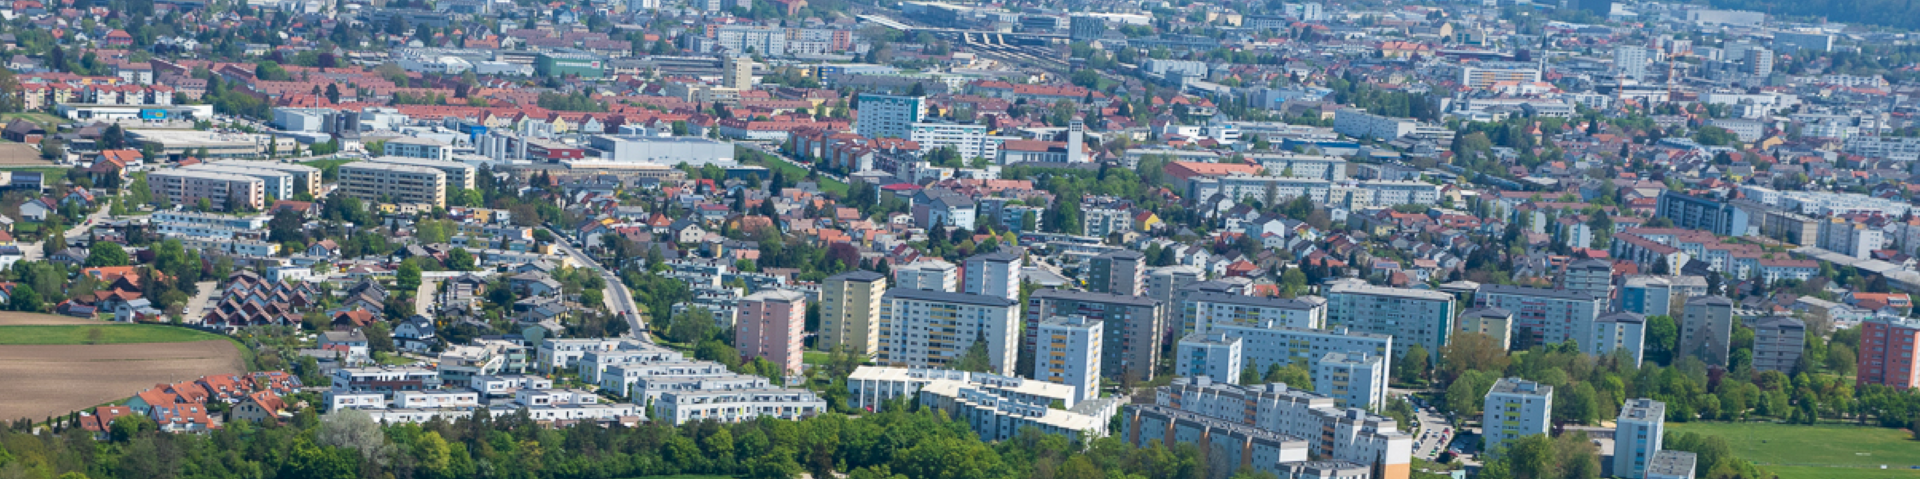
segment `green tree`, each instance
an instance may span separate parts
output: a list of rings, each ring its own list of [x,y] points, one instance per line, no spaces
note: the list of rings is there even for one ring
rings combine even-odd
[[[409,258],[409,261],[403,261],[396,273],[396,282],[397,288],[404,292],[409,292],[417,290],[420,286],[422,281],[422,269],[418,263]]]
[[[131,264],[129,256],[125,250],[116,243],[103,241],[94,243],[85,262],[86,267],[114,266],[125,266]]]
[[[32,287],[26,284],[16,284],[12,295],[9,300],[9,308],[14,311],[31,312],[42,312],[42,300]]]

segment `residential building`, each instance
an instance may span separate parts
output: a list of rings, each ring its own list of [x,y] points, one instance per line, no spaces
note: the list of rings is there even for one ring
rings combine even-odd
[[[1462,73],[1460,83],[1470,89],[1480,89],[1493,86],[1498,83],[1511,82],[1524,84],[1542,81],[1541,70],[1538,65],[1516,62],[1503,63],[1489,62],[1482,62],[1461,68]]]
[[[1327,326],[1328,304],[1326,299],[1315,296],[1302,296],[1295,299],[1206,292],[1187,295],[1182,306],[1184,317],[1192,319],[1191,329],[1198,334],[1209,334],[1218,326],[1230,325],[1251,326],[1271,323],[1281,326],[1306,329],[1323,328]]]
[[[1490,284],[1482,284],[1474,296],[1475,307],[1497,307],[1514,313],[1513,340],[1515,349],[1527,349],[1537,345],[1549,345],[1572,341],[1585,342],[1592,329],[1594,320],[1607,309],[1605,299],[1590,292]]]
[[[1177,342],[1176,361],[1173,374],[1178,377],[1210,377],[1229,384],[1239,384],[1241,372],[1243,368],[1242,362],[1244,343],[1243,338],[1219,333],[1208,335],[1193,333]]]
[[[1402,357],[1413,344],[1422,345],[1430,354],[1429,362],[1438,361],[1441,348],[1448,344],[1455,310],[1455,296],[1438,291],[1379,287],[1349,281],[1337,283],[1328,288],[1328,326],[1336,328],[1345,327],[1353,331],[1393,336],[1394,357]]]
[[[442,171],[445,175],[446,187],[470,190],[475,189],[476,185],[475,181],[478,171],[474,166],[461,162],[400,156],[382,156],[369,159],[370,162],[429,168]]]
[[[1099,398],[1104,327],[1101,320],[1088,318],[1084,316],[1056,316],[1038,323],[1038,340],[1031,378],[1038,380],[1069,385],[1075,387],[1077,402]]]
[[[1013,300],[1002,297],[894,288],[883,294],[878,321],[879,350],[876,359],[879,364],[912,367],[947,367],[962,357],[977,342],[984,342],[993,372],[1003,375],[1013,375],[1016,358],[1018,305]]]
[[[958,267],[952,263],[932,258],[923,258],[918,261],[897,267],[893,269],[895,287],[944,292],[958,292]]]
[[[663,393],[652,405],[655,420],[674,425],[679,425],[694,421],[709,420],[725,423],[749,421],[763,416],[789,420],[804,419],[827,411],[826,401],[812,392],[801,389],[767,388],[757,389],[703,391],[676,391]]]
[[[1399,430],[1393,419],[1370,414],[1361,409],[1336,407],[1335,399],[1275,383],[1253,386],[1240,386],[1216,382],[1206,377],[1176,378],[1172,384],[1154,389],[1154,407],[1245,426],[1306,441],[1309,455],[1324,460],[1355,462],[1370,468],[1378,479],[1405,479],[1409,477],[1413,437]],[[1162,422],[1142,421],[1141,413],[1149,409],[1142,405],[1128,406],[1123,422],[1127,428],[1125,439],[1131,444],[1202,442],[1200,431],[1169,429]],[[1280,462],[1285,458],[1260,460]]]
[[[1770,316],[1753,321],[1752,328],[1754,333],[1753,354],[1753,367],[1755,371],[1777,371],[1791,375],[1805,348],[1806,325],[1801,320],[1783,316]]]
[[[1182,265],[1174,265],[1149,268],[1147,274],[1147,295],[1171,309],[1179,308],[1182,303],[1175,301],[1175,296],[1178,291],[1187,285],[1205,280],[1207,276],[1206,272],[1197,267]]]
[[[1855,258],[1862,259],[1870,259],[1874,250],[1885,248],[1888,242],[1883,231],[1872,227],[1864,223],[1856,222],[1840,217],[1830,217],[1819,222],[1817,247]]]
[[[1498,380],[1485,397],[1482,426],[1483,448],[1487,457],[1498,457],[1516,440],[1525,436],[1547,434],[1550,427],[1553,387],[1534,382],[1511,377]]]
[[[1613,268],[1612,263],[1604,260],[1590,258],[1572,262],[1566,266],[1556,286],[1560,289],[1572,291],[1584,292],[1609,301],[1612,296],[1612,282]]]
[[[400,137],[387,140],[383,143],[381,153],[388,156],[446,161],[452,161],[453,146],[444,142],[428,138],[406,137]]]
[[[1022,256],[1004,250],[977,254],[965,260],[965,293],[1015,300],[1019,298],[1020,286],[1019,274],[1023,264]]]
[[[1662,450],[1664,434],[1665,404],[1651,399],[1640,398],[1627,400],[1621,408],[1616,421],[1612,465],[1613,476],[1631,479],[1645,478],[1656,453]]]
[[[1081,317],[1101,321],[1104,326],[1100,371],[1108,377],[1126,383],[1153,379],[1167,325],[1165,306],[1150,298],[1058,289],[1043,289],[1032,292],[1028,299],[1020,352],[1034,355],[1036,346],[1046,341],[1040,333],[1042,320],[1060,316]]]
[[[1334,398],[1338,407],[1377,410],[1384,406],[1388,382],[1387,360],[1383,355],[1360,352],[1331,352],[1325,354],[1311,371],[1312,381],[1318,394]]]
[[[1646,322],[1643,315],[1622,311],[1603,315],[1595,319],[1590,338],[1579,342],[1582,351],[1588,354],[1602,356],[1614,354],[1618,351],[1625,351],[1637,367],[1644,360],[1644,347],[1646,331]]]
[[[1476,333],[1485,335],[1493,339],[1502,350],[1511,350],[1511,329],[1515,318],[1512,312],[1500,308],[1472,308],[1460,313],[1457,331],[1461,333]]]
[[[1732,302],[1728,298],[1717,296],[1690,297],[1686,303],[1683,316],[1679,324],[1681,330],[1677,353],[1698,357],[1711,366],[1728,366],[1732,327],[1731,318]]]
[[[1103,398],[1080,402],[1067,409],[1053,409],[1050,404],[1001,395],[996,389],[976,388],[958,381],[936,381],[920,387],[918,395],[920,405],[941,411],[955,421],[964,423],[984,441],[1001,441],[1013,438],[1022,430],[1030,428],[1044,434],[1065,436],[1070,440],[1089,440],[1107,435],[1109,422],[1120,406],[1120,398]]]
[[[994,395],[1022,402],[1048,404],[1058,401],[1068,408],[1078,405],[1078,395],[1075,388],[1069,385],[984,373],[942,369],[908,368],[873,366],[860,366],[848,376],[847,384],[852,408],[870,411],[884,410],[888,402],[897,400],[909,402],[918,396],[920,389],[932,383],[947,381],[959,383],[969,388],[992,391]]]
[[[1655,453],[1646,470],[1644,479],[1695,479],[1696,461],[1696,454],[1689,452],[1663,449]]]
[[[1749,234],[1750,219],[1747,211],[1725,203],[1696,197],[1669,190],[1661,192],[1656,208],[1656,216],[1670,219],[1676,228],[1702,230],[1721,236],[1744,236]]]
[[[912,124],[920,122],[927,116],[926,97],[885,95],[869,93],[861,93],[857,98],[858,117],[855,123],[855,130],[859,135],[870,138],[909,138]]]
[[[753,89],[754,80],[753,73],[754,61],[749,57],[729,56],[724,59],[722,86],[740,91],[748,91]]]
[[[826,278],[821,284],[820,321],[816,347],[824,351],[831,351],[838,346],[850,353],[869,357],[878,352],[877,318],[882,305],[881,300],[887,288],[885,276],[872,271],[856,270]]]
[[[1144,295],[1146,283],[1145,271],[1147,267],[1143,253],[1130,250],[1115,250],[1096,256],[1088,262],[1087,290],[1097,292],[1136,296]]]
[[[1920,338],[1920,321],[1890,316],[1873,316],[1862,323],[1857,382],[1862,387],[1871,384],[1883,385],[1899,389],[1910,389],[1920,384],[1920,363],[1916,363],[1913,351]]]
[[[1637,275],[1627,277],[1621,290],[1620,301],[1622,310],[1648,316],[1670,314],[1670,302],[1674,293],[1671,283],[1662,277]]]
[[[164,196],[170,203],[178,205],[196,205],[204,199],[210,208],[221,211],[231,211],[242,208],[256,210],[265,209],[266,189],[261,178],[232,174],[174,169],[170,170],[163,169],[148,172],[147,179],[150,188],[157,194]]]
[[[806,309],[805,296],[798,291],[774,289],[758,291],[741,299],[737,303],[735,335],[735,346],[743,359],[762,358],[782,367],[788,374],[797,374],[801,371],[802,359],[801,351]]]
[[[937,148],[948,147],[954,148],[962,159],[970,160],[976,157],[996,161],[999,157],[999,150],[1002,144],[1016,138],[988,135],[989,129],[985,124],[964,124],[929,122],[917,122],[912,124],[907,138],[921,146],[922,151],[930,151]]]
[[[1311,372],[1328,353],[1360,353],[1382,357],[1390,372],[1392,359],[1386,356],[1394,349],[1395,337],[1340,329],[1331,330],[1286,327],[1270,321],[1262,324],[1246,325],[1218,325],[1205,334],[1193,333],[1185,337],[1176,348],[1176,365],[1186,365],[1175,372],[1199,370],[1214,371],[1230,365],[1264,371],[1275,365],[1282,366],[1303,365]],[[1217,355],[1221,350],[1216,346],[1207,345],[1216,339],[1242,340],[1239,356],[1230,358]],[[1235,378],[1221,378],[1222,382],[1237,383],[1240,369],[1233,369]]]
[[[1299,437],[1211,417],[1202,414],[1164,406],[1133,404],[1126,407],[1124,440],[1130,445],[1143,448],[1161,446],[1171,449],[1182,443],[1191,443],[1202,447],[1202,456],[1206,461],[1207,479],[1228,479],[1243,467],[1281,477],[1297,477],[1289,472],[1292,465],[1309,465],[1311,443]]]
[[[439,169],[392,163],[362,161],[343,164],[339,168],[339,187],[336,193],[346,194],[367,202],[417,204],[433,207],[444,207],[446,203],[447,175]]]

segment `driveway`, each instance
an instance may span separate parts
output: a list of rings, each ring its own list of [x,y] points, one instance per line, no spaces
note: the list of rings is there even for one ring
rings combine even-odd
[[[190,324],[201,324],[208,310],[212,305],[211,300],[218,287],[218,281],[202,281],[196,283],[197,294],[190,299],[183,309],[183,322]]]

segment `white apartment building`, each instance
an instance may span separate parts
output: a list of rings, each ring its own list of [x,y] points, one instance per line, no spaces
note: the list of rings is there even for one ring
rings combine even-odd
[[[1524,63],[1504,63],[1485,62],[1461,68],[1461,84],[1471,89],[1480,89],[1490,87],[1497,83],[1508,82],[1529,83],[1542,81],[1542,74],[1538,66]]]
[[[1334,399],[1276,383],[1254,386],[1238,386],[1215,382],[1206,377],[1174,379],[1173,384],[1155,389],[1155,405],[1304,439],[1308,442],[1312,454],[1326,460],[1347,461],[1370,466],[1382,472],[1378,477],[1382,479],[1405,479],[1409,477],[1413,437],[1398,429],[1394,419],[1370,414],[1361,409],[1336,407]],[[1129,416],[1133,416],[1134,408],[1129,408]]]
[[[1075,388],[1078,401],[1085,401],[1099,397],[1104,326],[1102,321],[1081,316],[1056,317],[1039,322],[1037,345],[1031,378],[1043,381],[1070,385]]]
[[[1328,311],[1327,300],[1316,296],[1303,296],[1292,299],[1206,292],[1188,295],[1182,303],[1183,317],[1191,321],[1185,328],[1199,334],[1205,335],[1211,333],[1216,326],[1246,326],[1272,324],[1286,327],[1306,329],[1322,328],[1326,326]]]
[[[428,138],[408,137],[400,137],[387,140],[382,149],[382,154],[389,156],[445,161],[452,161],[453,146],[446,143]]]
[[[1342,181],[1347,179],[1346,171],[1347,162],[1344,158],[1332,156],[1322,156],[1283,153],[1279,154],[1246,154],[1247,159],[1261,165],[1267,175],[1285,177],[1317,179],[1332,181]]]
[[[1373,114],[1357,108],[1343,108],[1335,112],[1334,131],[1340,134],[1356,138],[1384,140],[1393,140],[1414,132],[1419,122],[1410,118],[1396,118]]]
[[[1384,404],[1388,381],[1387,359],[1383,355],[1354,352],[1331,352],[1324,355],[1313,367],[1311,371],[1316,393],[1334,398],[1337,406],[1345,408],[1361,408],[1378,411]]]
[[[465,163],[453,161],[417,158],[400,156],[382,156],[370,159],[369,161],[381,163],[422,167],[439,170],[445,173],[447,188],[474,189],[478,169]]]
[[[964,290],[967,294],[980,295],[1015,300],[1019,298],[1020,285],[1019,274],[1024,262],[1020,255],[1003,251],[977,254],[965,260],[965,280]]]
[[[1346,327],[1354,331],[1393,336],[1393,355],[1400,358],[1412,344],[1421,344],[1432,356],[1429,361],[1438,361],[1439,350],[1449,342],[1455,309],[1455,297],[1447,292],[1380,287],[1350,281],[1333,284],[1328,291],[1328,327]]]
[[[799,420],[825,412],[827,407],[825,400],[810,391],[799,389],[767,388],[757,389],[704,391],[676,391],[663,393],[653,404],[654,419],[676,425],[702,420],[712,420],[724,423],[736,423],[766,416],[789,420]]]
[[[290,199],[296,194],[294,174],[279,170],[251,167],[252,163],[230,162],[205,163],[183,167],[179,170],[198,172],[215,173],[257,178],[261,180],[266,195],[278,199]]]
[[[1238,384],[1243,367],[1242,359],[1245,340],[1240,337],[1231,336],[1221,333],[1206,335],[1195,333],[1187,336],[1177,343],[1176,360],[1174,375],[1178,377],[1197,377],[1204,376],[1218,379],[1229,384]]]
[[[974,388],[964,383],[953,381],[941,381],[928,384],[918,391],[919,404],[942,411],[956,421],[966,423],[983,441],[999,441],[1013,438],[1022,429],[1033,428],[1044,434],[1059,435],[1074,439],[1089,439],[1107,436],[1109,420],[1118,409],[1120,398],[1102,398],[1081,402],[1068,409],[1053,409],[1048,404],[1018,400],[999,395],[994,390]]]
[[[598,383],[602,374],[612,367],[630,364],[682,362],[686,361],[685,356],[680,352],[649,344],[636,347],[617,347],[609,349],[593,348],[584,348],[573,362],[576,366],[576,373],[583,382]]]
[[[942,292],[958,292],[958,265],[935,258],[923,258],[918,261],[897,267],[893,270],[895,287]]]
[[[1207,276],[1206,272],[1197,267],[1181,265],[1150,267],[1147,271],[1147,296],[1171,308],[1184,307],[1174,301],[1175,293],[1186,285],[1205,280]]]
[[[623,338],[587,338],[583,339],[567,338],[551,338],[543,341],[536,351],[535,368],[542,372],[549,372],[555,369],[569,369],[577,367],[578,361],[588,352],[605,352],[620,349],[638,349],[640,345],[638,340]]]
[[[920,389],[930,384],[943,381],[960,383],[969,388],[993,391],[995,395],[1022,402],[1048,404],[1058,400],[1070,408],[1078,404],[1078,395],[1074,387],[1062,384],[1001,375],[945,369],[907,368],[874,366],[861,366],[848,376],[847,386],[851,397],[850,402],[855,409],[881,411],[889,401],[903,398],[910,400],[918,395]]]
[[[1630,479],[1644,479],[1656,453],[1663,449],[1665,404],[1661,402],[1644,398],[1626,400],[1617,417],[1614,438],[1612,470],[1615,476]]]
[[[1862,259],[1872,258],[1872,251],[1885,248],[1887,244],[1886,236],[1884,232],[1862,223],[1853,222],[1841,217],[1830,217],[1820,222],[1818,247],[1844,255]]]
[[[1312,371],[1328,353],[1357,353],[1381,356],[1389,368],[1393,359],[1386,357],[1394,348],[1394,338],[1387,335],[1365,333],[1341,329],[1334,330],[1287,327],[1271,322],[1248,325],[1220,325],[1212,328],[1206,337],[1196,333],[1188,335],[1177,347],[1176,364],[1189,365],[1183,372],[1195,369],[1216,370],[1226,367],[1215,363],[1230,363],[1239,367],[1250,367],[1262,373],[1275,364],[1284,367],[1300,363]],[[1204,342],[1217,335],[1224,338],[1243,340],[1239,356],[1231,358],[1210,355],[1218,351],[1206,349]],[[1232,369],[1236,378],[1220,378],[1223,382],[1236,383],[1240,369]],[[1202,343],[1189,345],[1187,341],[1202,341]]]
[[[1616,70],[1622,78],[1638,81],[1642,81],[1646,78],[1649,65],[1652,59],[1653,51],[1645,47],[1636,45],[1622,45],[1615,48],[1613,56]]]
[[[433,207],[445,207],[447,175],[439,169],[401,164],[363,161],[343,164],[339,168],[339,188],[335,193],[343,193],[368,202],[390,202],[425,205]]]
[[[1429,183],[1414,181],[1373,180],[1358,182],[1359,188],[1371,191],[1371,202],[1376,205],[1391,206],[1406,204],[1433,205],[1440,203],[1441,186]]]
[[[924,97],[900,96],[863,93],[857,97],[859,114],[854,126],[856,133],[869,138],[909,138],[913,124],[920,123],[927,115],[927,106]]]
[[[985,341],[993,373],[1012,376],[1016,359],[1019,309],[1015,301],[1003,297],[894,288],[884,294],[878,320],[879,350],[876,361],[884,365],[926,368],[942,368],[961,358],[976,341]]]
[[[201,200],[207,200],[209,208],[226,212],[229,204],[258,210],[265,209],[266,190],[264,181],[255,177],[223,173],[175,169],[167,170],[150,171],[147,178],[150,188],[173,204],[180,205],[195,205]]]
[[[989,135],[987,126],[980,124],[965,124],[922,122],[911,123],[911,130],[907,138],[921,146],[922,152],[944,147],[953,147],[963,159],[983,158],[993,160],[998,158],[1000,146],[1007,140],[1016,138]]]
[[[1603,315],[1595,319],[1590,340],[1579,342],[1585,353],[1601,356],[1611,355],[1618,351],[1626,351],[1637,367],[1644,359],[1645,323],[1644,316],[1636,313],[1623,311]]]
[[[264,228],[270,218],[264,215],[242,216],[221,215],[180,211],[159,211],[149,217],[149,222],[155,231],[166,236],[183,236],[228,239],[244,236],[258,235]]]
[[[1490,457],[1496,457],[1519,438],[1539,434],[1547,434],[1550,426],[1553,387],[1516,378],[1502,378],[1496,382],[1484,399],[1482,430],[1484,445],[1482,450]]]

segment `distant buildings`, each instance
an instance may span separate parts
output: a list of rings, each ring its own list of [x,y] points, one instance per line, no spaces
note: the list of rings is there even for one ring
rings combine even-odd
[[[913,124],[920,122],[927,116],[927,105],[924,97],[886,95],[867,93],[863,93],[857,96],[859,117],[854,126],[857,134],[870,138],[909,138]]]
[[[1483,411],[1482,434],[1484,445],[1483,449],[1489,457],[1497,457],[1516,440],[1526,436],[1547,434],[1550,425],[1553,391],[1551,386],[1515,378],[1503,378],[1498,380],[1485,397]]]
[[[343,164],[339,168],[339,187],[336,193],[345,194],[367,202],[417,204],[433,207],[444,207],[446,203],[447,175],[441,170],[426,167],[389,163],[362,161]]]
[[[1208,333],[1193,333],[1183,338],[1176,346],[1176,373],[1226,370],[1230,368],[1249,368],[1261,373],[1274,366],[1304,365],[1310,372],[1315,370],[1328,353],[1356,353],[1382,357],[1383,367],[1391,371],[1391,358],[1386,357],[1395,349],[1395,338],[1387,335],[1351,331],[1344,329],[1331,330],[1285,327],[1272,322],[1252,325],[1221,325],[1211,328]],[[1238,384],[1239,369],[1231,369],[1233,376],[1216,376],[1223,382]],[[1236,340],[1240,340],[1241,347],[1230,346]],[[1225,355],[1238,351],[1238,356]]]
[[[1723,203],[1668,190],[1661,192],[1656,208],[1656,216],[1671,220],[1676,228],[1691,229],[1707,231],[1720,236],[1744,236],[1749,234],[1749,213],[1745,210]]]
[[[1214,382],[1205,377],[1175,379],[1171,385],[1157,388],[1153,405],[1128,405],[1124,411],[1125,442],[1135,445],[1202,443],[1220,454],[1209,454],[1211,478],[1223,478],[1242,465],[1277,474],[1313,456],[1325,461],[1351,462],[1372,470],[1379,479],[1408,479],[1413,438],[1400,430],[1392,419],[1370,414],[1359,408],[1338,408],[1334,399],[1275,383],[1250,387]],[[1206,441],[1202,437],[1224,437],[1223,441]]]
[[[1107,377],[1123,381],[1144,381],[1153,379],[1161,348],[1163,335],[1167,328],[1165,308],[1155,300],[1141,297],[1058,289],[1043,289],[1032,292],[1028,299],[1021,351],[1031,353],[1048,338],[1042,334],[1041,322],[1060,316],[1083,317],[1101,322],[1103,326],[1101,355],[1095,357],[1102,363],[1099,370]]]
[[[1550,345],[1573,341],[1579,342],[1583,348],[1590,347],[1589,339],[1595,319],[1607,308],[1605,298],[1583,291],[1547,289],[1493,284],[1483,284],[1474,295],[1475,306],[1500,308],[1514,313],[1514,348],[1525,349],[1537,345]]]

